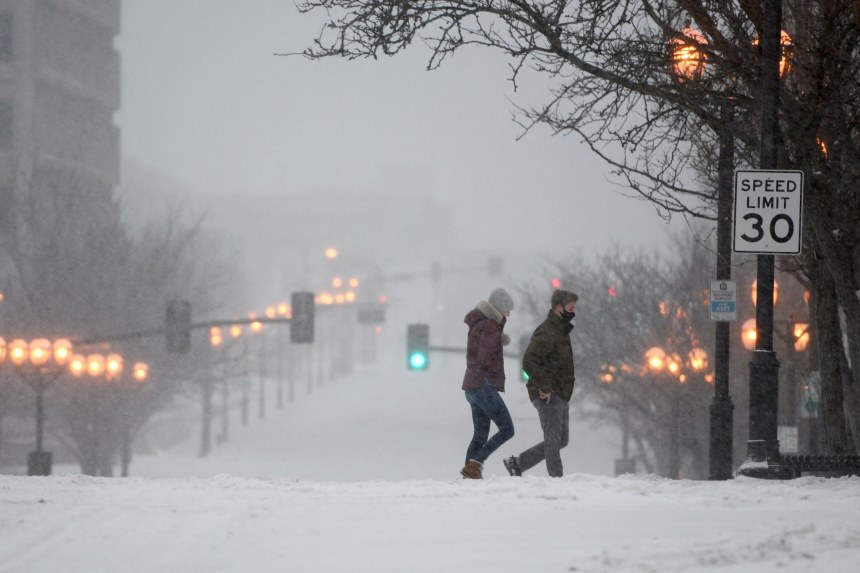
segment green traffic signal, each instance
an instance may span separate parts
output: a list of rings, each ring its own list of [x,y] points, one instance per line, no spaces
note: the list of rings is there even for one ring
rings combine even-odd
[[[429,365],[429,325],[425,324],[409,324],[407,327],[407,366],[409,370],[426,370]]]
[[[425,353],[419,352],[415,352],[410,355],[409,359],[409,363],[410,369],[418,370],[423,369],[427,366],[427,357]]]

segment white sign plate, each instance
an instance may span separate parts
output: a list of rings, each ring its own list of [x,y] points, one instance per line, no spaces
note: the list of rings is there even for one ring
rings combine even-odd
[[[710,286],[710,319],[714,321],[732,321],[736,320],[737,295],[737,286],[736,281],[722,280],[724,281],[711,281]]]
[[[767,254],[799,254],[801,250],[801,236],[804,175],[802,171],[756,170],[736,170],[734,188],[734,210],[733,251],[740,253]]]

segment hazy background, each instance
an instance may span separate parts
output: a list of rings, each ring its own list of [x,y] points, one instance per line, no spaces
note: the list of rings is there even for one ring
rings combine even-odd
[[[554,137],[542,127],[516,142],[522,130],[510,120],[515,104],[539,104],[547,91],[534,77],[514,93],[506,61],[497,53],[468,49],[432,73],[425,70],[429,49],[419,44],[401,56],[377,61],[309,61],[300,57],[278,57],[276,53],[298,52],[317,35],[320,16],[299,14],[290,0],[149,0],[123,3],[122,32],[118,41],[122,59],[122,107],[118,120],[122,133],[124,186],[139,189],[125,204],[133,213],[156,210],[176,196],[150,186],[151,177],[139,174],[155,168],[193,196],[192,203],[206,211],[212,228],[241,253],[248,277],[248,303],[258,305],[300,285],[300,267],[315,266],[324,246],[337,245],[346,260],[379,267],[385,273],[428,268],[433,259],[450,266],[455,255],[483,266],[488,255],[505,256],[505,280],[516,283],[528,272],[524,264],[580,251],[592,252],[613,241],[629,246],[658,246],[666,240],[668,227],[648,203],[624,197],[606,178],[609,169],[572,137]]]

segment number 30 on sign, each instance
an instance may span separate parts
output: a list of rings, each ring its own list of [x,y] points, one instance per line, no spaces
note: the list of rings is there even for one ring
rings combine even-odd
[[[733,251],[740,253],[769,254],[799,254],[801,250],[803,194],[803,171],[751,170],[737,170],[735,174],[734,191],[734,214]]]

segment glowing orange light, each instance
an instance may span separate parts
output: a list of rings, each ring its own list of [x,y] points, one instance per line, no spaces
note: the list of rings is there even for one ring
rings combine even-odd
[[[7,352],[7,349],[5,339],[2,337],[0,337],[0,364],[2,364],[5,360]]]
[[[105,374],[108,380],[111,380],[117,377],[122,373],[123,367],[123,358],[118,354],[113,353],[107,356],[104,364]]]
[[[233,338],[238,338],[242,333],[242,326],[240,325],[232,325],[230,328],[230,333]]]
[[[794,45],[791,36],[782,29],[780,38],[780,42],[782,50],[779,65],[779,74],[780,78],[784,77],[791,69],[792,59]],[[753,42],[754,47],[759,45],[759,38],[755,38]]]
[[[73,348],[71,342],[66,339],[58,339],[53,342],[52,347],[53,359],[56,364],[61,366],[67,364],[67,363],[71,357]]]
[[[215,347],[220,346],[223,342],[222,332],[220,327],[215,326],[210,328],[210,342],[211,346]]]
[[[51,359],[51,343],[46,339],[40,338],[31,341],[29,345],[29,361],[35,366],[44,366]]]
[[[645,354],[646,365],[652,370],[658,372],[664,368],[666,363],[666,354],[664,350],[658,347],[651,347]]]
[[[326,258],[330,259],[334,259],[338,256],[338,252],[337,249],[333,248],[328,248],[325,250],[325,254]]]
[[[11,362],[16,366],[22,366],[27,361],[29,353],[29,344],[24,340],[20,339],[16,339],[8,344],[8,355]]]
[[[679,32],[682,37],[675,36],[670,40],[671,56],[675,76],[681,80],[697,80],[702,77],[707,63],[707,55],[705,51],[708,41],[700,31],[694,28],[686,27]]]
[[[757,279],[754,279],[752,284],[751,291],[751,296],[753,304],[755,305],[757,300]],[[778,300],[779,287],[778,282],[774,279],[773,286],[773,305],[776,305]]]
[[[742,326],[742,334],[741,336],[743,345],[746,349],[751,351],[755,349],[757,336],[756,321],[755,319],[747,319]]]
[[[87,373],[93,377],[98,377],[104,374],[105,368],[105,359],[103,355],[99,354],[92,354],[87,357]]]
[[[133,367],[133,376],[134,380],[140,383],[145,382],[148,377],[149,369],[148,364],[141,362],[136,362]]]
[[[794,323],[793,334],[795,340],[794,347],[797,352],[801,352],[805,350],[809,344],[810,336],[808,329],[809,325],[806,323]]]
[[[86,370],[87,366],[86,358],[80,354],[75,354],[71,356],[68,367],[71,374],[76,377],[81,377]]]
[[[354,288],[353,289],[358,287],[360,283],[358,279],[356,278],[352,278],[349,280],[349,284],[350,288]]]
[[[817,140],[821,153],[824,159],[828,159],[828,151],[827,147],[826,142],[819,137]]]
[[[689,355],[690,367],[695,371],[701,371],[707,368],[708,362],[708,355],[706,351],[700,348],[695,348],[690,351]]]

